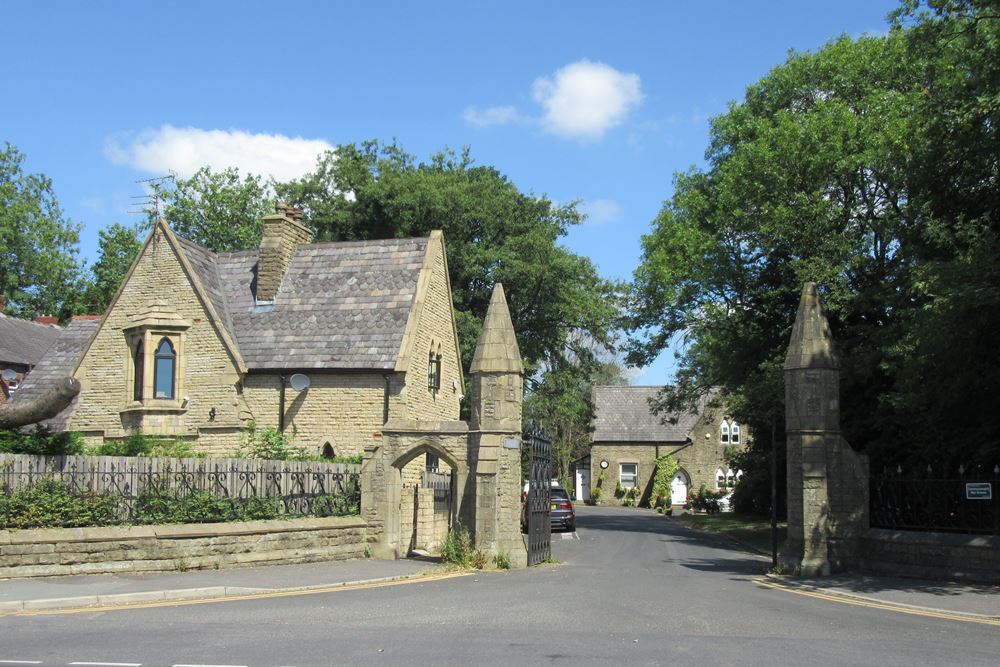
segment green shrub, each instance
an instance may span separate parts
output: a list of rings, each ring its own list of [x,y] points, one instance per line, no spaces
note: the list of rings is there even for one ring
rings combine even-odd
[[[0,528],[71,527],[106,525],[116,522],[117,510],[115,499],[109,494],[75,493],[67,486],[56,480],[44,479],[33,486],[8,495],[0,495]]]
[[[616,498],[621,498],[625,496],[625,491],[619,479],[616,483],[614,494]]]
[[[331,459],[320,459],[332,463],[353,464],[361,464],[363,461],[363,454],[359,454],[353,455],[348,455],[336,456]]]
[[[39,455],[73,455],[83,453],[85,449],[82,434],[73,431],[55,432],[45,425],[37,425],[33,428],[0,429],[0,453]]]
[[[241,443],[237,452],[237,457],[246,458],[272,460],[317,460],[318,456],[308,454],[304,448],[293,446],[291,437],[284,434],[273,428],[258,429],[255,421],[250,421],[241,439]]]
[[[442,561],[454,565],[465,568],[471,567],[473,562],[473,548],[471,535],[467,528],[459,526],[449,531],[442,545],[441,552]]]
[[[509,556],[506,552],[501,551],[496,554],[495,560],[495,564],[498,569],[509,570],[511,567],[511,562]]]

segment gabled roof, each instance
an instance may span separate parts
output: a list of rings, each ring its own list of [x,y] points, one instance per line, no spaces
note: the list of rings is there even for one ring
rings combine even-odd
[[[24,381],[12,398],[11,402],[22,402],[41,395],[60,379],[72,376],[77,362],[88,342],[100,326],[100,318],[80,318],[72,320],[66,328],[60,331],[58,336],[38,363],[26,377]],[[57,430],[64,430],[77,400],[75,397],[69,407],[51,419],[41,422]]]
[[[212,254],[188,242],[182,247],[194,257],[190,262],[205,274],[211,274],[209,264],[214,264],[218,281],[218,294],[212,296],[225,311],[240,352],[249,370],[336,369],[393,370],[399,357],[409,313],[416,296],[418,281],[429,241],[426,237],[355,242],[323,243],[296,246],[272,305],[256,305],[253,290],[259,251]],[[216,290],[203,280],[208,294]]]
[[[594,390],[594,432],[592,438],[593,442],[648,442],[653,443],[684,442],[703,414],[710,400],[710,396],[703,397],[699,403],[697,411],[654,415],[651,410],[649,401],[661,390],[663,386],[596,386]]]
[[[33,366],[38,363],[49,347],[60,335],[62,329],[58,326],[38,323],[11,317],[0,314],[0,365],[4,362],[22,365]]]

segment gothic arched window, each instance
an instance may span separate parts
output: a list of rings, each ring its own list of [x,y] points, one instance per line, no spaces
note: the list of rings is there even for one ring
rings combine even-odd
[[[156,347],[154,366],[154,398],[159,399],[174,399],[176,382],[176,355],[173,345],[168,338],[164,337]]]

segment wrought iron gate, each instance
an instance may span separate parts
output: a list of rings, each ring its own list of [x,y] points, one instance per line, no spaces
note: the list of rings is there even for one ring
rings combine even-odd
[[[528,519],[528,566],[550,559],[551,515],[551,480],[552,476],[551,441],[547,435],[533,424],[527,438],[530,455],[529,485],[526,511]]]

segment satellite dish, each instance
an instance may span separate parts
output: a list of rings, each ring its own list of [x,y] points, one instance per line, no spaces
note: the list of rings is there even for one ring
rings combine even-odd
[[[310,387],[310,379],[306,374],[297,373],[290,376],[289,381],[291,388],[297,391],[301,391]]]
[[[16,380],[18,375],[17,372],[11,369],[4,369],[0,375],[6,381],[11,381]]]

